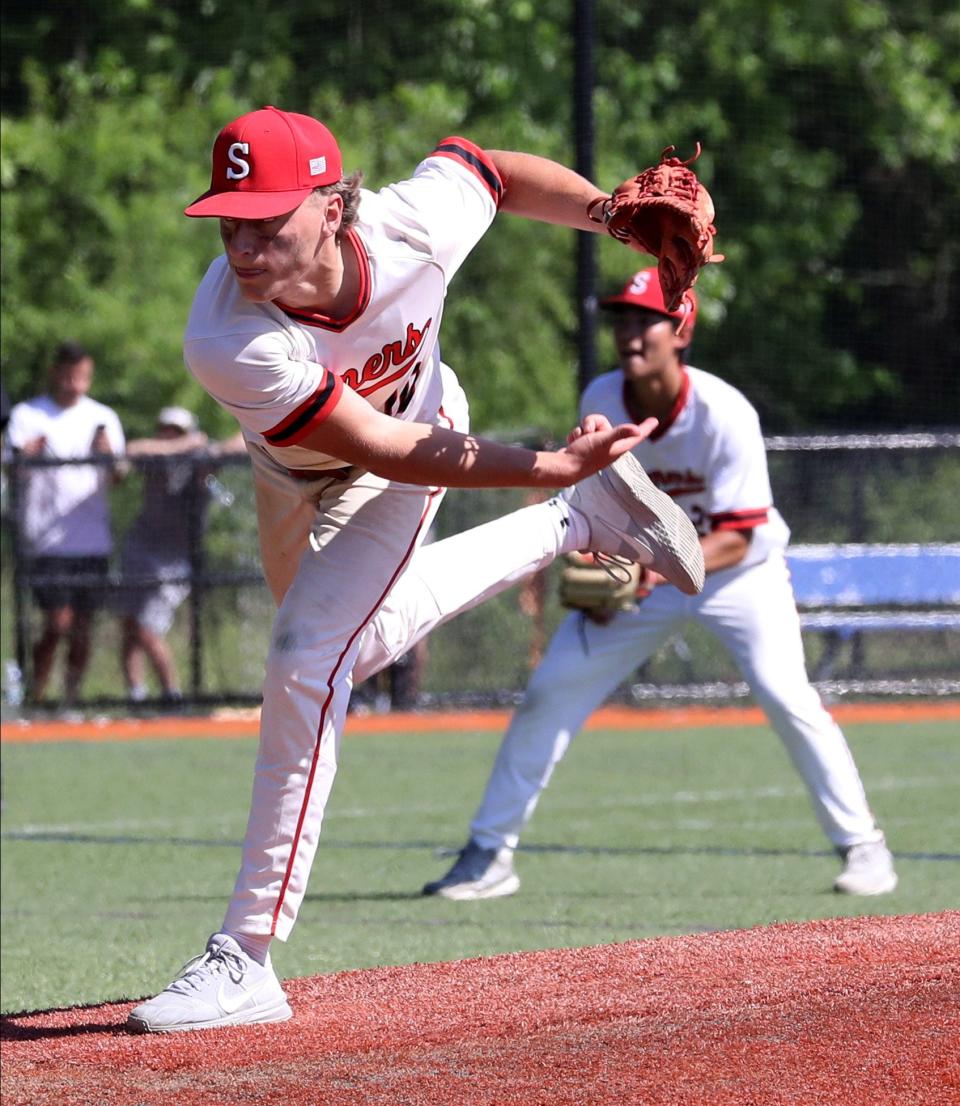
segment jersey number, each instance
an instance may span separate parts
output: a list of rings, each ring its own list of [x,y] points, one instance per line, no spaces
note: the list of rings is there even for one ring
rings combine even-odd
[[[700,536],[704,536],[709,532],[708,519],[708,515],[700,505],[694,504],[688,509],[688,514],[697,532]]]
[[[384,412],[389,415],[402,415],[407,409],[412,401],[421,367],[421,363],[417,363],[414,367],[412,372],[403,385],[390,396],[384,406]]]

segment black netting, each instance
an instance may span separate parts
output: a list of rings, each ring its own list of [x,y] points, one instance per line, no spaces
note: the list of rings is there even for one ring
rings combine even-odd
[[[130,614],[140,612],[168,646],[182,702],[193,705],[257,703],[274,607],[260,575],[252,481],[245,455],[211,458],[200,453],[171,460],[139,459],[109,491],[115,549],[104,566],[62,565],[29,557],[14,522],[25,482],[52,465],[25,461],[5,472],[3,557],[4,637],[8,698],[30,700],[34,688],[32,658],[43,623],[42,606],[63,589],[82,598],[93,619],[92,657],[78,697],[78,706],[131,708],[131,690],[124,670]],[[827,562],[827,579],[836,558],[887,550],[900,588],[894,596],[848,595],[839,603],[803,603],[808,669],[821,690],[833,696],[960,694],[960,608],[957,581],[935,580],[919,555],[960,555],[960,515],[956,510],[956,490],[960,485],[960,434],[940,435],[770,438],[767,445],[775,498],[792,531],[792,550]],[[357,690],[355,705],[363,708],[503,705],[516,701],[560,617],[554,568],[434,631],[416,655]],[[623,702],[724,700],[747,694],[729,654],[704,630],[693,624],[674,637],[617,691]],[[434,529],[438,539],[525,505],[531,497],[522,491],[449,492]],[[144,668],[145,708],[181,705],[167,700],[147,657]],[[47,700],[57,705],[63,685],[59,667],[51,678]],[[926,589],[909,574],[926,572]],[[874,573],[856,561],[850,572]]]

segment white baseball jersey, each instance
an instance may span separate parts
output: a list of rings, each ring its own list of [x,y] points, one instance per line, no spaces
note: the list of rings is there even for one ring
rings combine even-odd
[[[670,416],[660,424],[653,435],[633,450],[653,482],[681,506],[701,535],[720,529],[752,530],[751,546],[740,566],[747,567],[765,560],[771,552],[785,549],[790,531],[773,505],[764,444],[757,412],[741,392],[717,376],[692,367],[684,367],[684,383]],[[632,421],[624,400],[625,377],[617,369],[592,380],[581,397],[581,415],[596,413],[605,415],[613,425]]]
[[[345,234],[344,249],[354,251],[361,277],[357,301],[344,317],[334,318],[273,303],[257,304],[244,300],[224,256],[212,263],[195,297],[184,340],[185,364],[209,393],[240,422],[247,440],[260,445],[279,463],[293,470],[321,470],[343,466],[343,461],[302,447],[297,443],[332,412],[346,384],[377,408],[402,420],[431,421],[441,403],[438,337],[447,285],[494,218],[503,190],[498,171],[485,153],[465,138],[445,138],[408,180],[361,194],[358,224]]]
[[[107,469],[101,465],[63,465],[30,469],[25,482],[21,516],[24,540],[30,553],[36,556],[108,556],[112,550],[112,542],[107,494]],[[42,457],[66,460],[89,457],[97,428],[103,425],[113,454],[123,454],[125,447],[124,434],[118,417],[112,409],[86,395],[69,407],[62,407],[49,396],[42,396],[17,404],[12,410],[7,432],[8,446],[18,450],[39,437],[46,439]]]
[[[702,534],[724,529],[753,530],[746,558],[734,566],[708,574],[702,593],[688,597],[672,586],[658,586],[633,609],[618,612],[608,624],[600,625],[573,611],[559,625],[503,740],[482,801],[471,824],[470,836],[483,848],[514,848],[557,764],[590,714],[625,680],[691,619],[708,629],[730,653],[781,739],[808,789],[817,819],[836,847],[882,840],[843,734],[826,711],[807,677],[800,623],[783,553],[790,533],[773,504],[758,414],[741,392],[712,374],[686,367],[683,387],[670,416],[634,451],[653,481],[681,505]],[[593,380],[582,395],[581,412],[604,414],[614,425],[630,420],[624,401],[624,375],[618,370]]]

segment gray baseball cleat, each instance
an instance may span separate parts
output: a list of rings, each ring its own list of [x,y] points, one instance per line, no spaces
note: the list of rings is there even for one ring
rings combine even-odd
[[[702,550],[698,535],[691,521],[668,495],[656,488],[632,453],[625,453],[611,465],[561,493],[561,498],[587,519],[591,534],[590,551],[623,557],[654,569],[687,595],[695,595],[703,589],[705,572]]]
[[[844,868],[833,884],[835,892],[852,895],[871,896],[890,893],[897,887],[898,879],[893,864],[893,858],[883,839],[879,841],[855,844],[846,849],[842,854],[844,858]]]
[[[174,981],[157,996],[135,1007],[128,1016],[127,1028],[136,1032],[173,1032],[282,1021],[289,1019],[293,1014],[271,965],[263,966],[248,957],[233,938],[220,932],[209,939],[205,952],[188,963]]]
[[[426,884],[423,888],[423,895],[436,895],[453,900],[475,900],[507,896],[513,894],[519,889],[520,881],[513,867],[512,859],[513,851],[506,847],[498,848],[483,848],[472,838],[460,852],[458,858],[449,871],[441,879]]]

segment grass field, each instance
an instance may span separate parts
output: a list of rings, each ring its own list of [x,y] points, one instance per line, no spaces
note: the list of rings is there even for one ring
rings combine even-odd
[[[954,722],[846,726],[874,809],[898,858],[901,885],[893,895],[871,900],[841,898],[829,890],[839,865],[813,818],[802,786],[772,732],[762,727],[637,732],[592,731],[578,737],[541,803],[517,856],[522,889],[514,898],[466,904],[421,897],[418,889],[450,863],[440,852],[461,845],[499,739],[494,733],[348,735],[308,894],[290,943],[274,945],[274,960],[282,978],[354,968],[453,959],[507,951],[592,944],[844,915],[926,913],[960,906],[960,739]],[[235,877],[256,749],[253,740],[185,740],[7,745],[3,752],[2,1011],[8,1012],[135,997],[160,989],[218,926]]]

